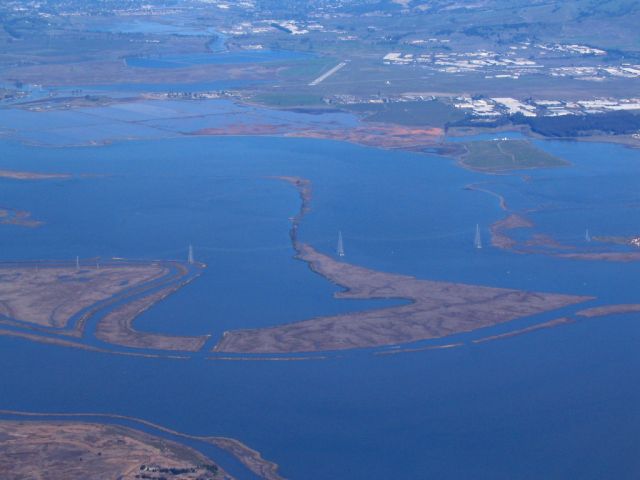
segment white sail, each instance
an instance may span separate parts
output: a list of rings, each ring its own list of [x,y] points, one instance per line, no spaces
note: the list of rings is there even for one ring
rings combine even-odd
[[[194,256],[193,249],[192,245],[189,245],[188,252],[188,263],[190,264],[194,264]]]

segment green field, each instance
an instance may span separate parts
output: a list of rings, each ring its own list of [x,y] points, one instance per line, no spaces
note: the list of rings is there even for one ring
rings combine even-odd
[[[494,140],[490,141],[479,141],[467,142],[463,144],[465,151],[460,157],[462,164],[474,169],[490,171],[500,171],[518,169],[543,168],[559,167],[569,165],[568,162],[537,148],[530,142],[526,140]]]
[[[266,93],[256,95],[250,99],[256,103],[270,107],[282,107],[287,108],[294,107],[317,106],[324,105],[323,98],[321,95],[308,94],[302,93],[291,93],[284,92],[280,93]]]
[[[410,126],[420,126],[443,127],[448,123],[463,119],[465,114],[451,105],[437,100],[431,101],[419,101],[397,102],[382,104],[364,104],[351,106],[350,110],[363,112],[367,113],[366,121],[388,123],[392,123]]]
[[[305,85],[316,78],[339,62],[336,58],[324,56],[326,57],[312,57],[285,63],[286,68],[278,74],[282,79],[299,80],[301,85]]]

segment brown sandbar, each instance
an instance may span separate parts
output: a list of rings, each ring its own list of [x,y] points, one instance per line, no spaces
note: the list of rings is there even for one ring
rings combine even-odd
[[[554,320],[538,324],[528,327],[511,331],[506,333],[489,336],[473,340],[472,343],[483,343],[485,342],[503,339],[510,338],[540,330],[552,328],[566,324],[575,323],[574,319],[567,317],[563,317]]]
[[[62,179],[66,179],[71,178],[71,175],[67,174],[50,173],[32,172],[23,171],[5,170],[0,170],[0,178],[4,178],[18,180],[41,180]]]
[[[619,304],[615,305],[611,305],[596,307],[579,311],[576,313],[577,315],[589,318],[611,315],[620,314],[635,313],[640,312],[640,304]]]

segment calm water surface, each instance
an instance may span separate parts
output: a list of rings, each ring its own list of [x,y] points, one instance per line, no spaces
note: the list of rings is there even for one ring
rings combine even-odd
[[[38,229],[1,226],[2,259],[70,258],[76,257],[185,258],[188,243],[208,266],[203,276],[138,319],[139,329],[220,335],[223,330],[270,325],[383,304],[331,299],[337,288],[293,259],[288,237],[289,219],[300,206],[295,189],[267,176],[301,175],[314,181],[312,210],[301,226],[301,239],[333,255],[338,229],[343,231],[348,262],[429,279],[598,296],[598,303],[637,302],[638,265],[575,261],[513,254],[488,247],[479,252],[472,247],[475,224],[479,223],[488,244],[488,226],[503,215],[492,196],[463,189],[468,183],[491,182],[494,189],[512,197],[515,207],[549,206],[533,215],[541,230],[578,241],[586,228],[609,233],[634,234],[629,224],[640,225],[637,194],[640,153],[617,146],[545,142],[539,146],[572,161],[576,167],[535,172],[526,186],[520,178],[487,176],[457,168],[445,159],[316,140],[261,138],[197,138],[193,139],[119,143],[99,148],[38,148],[3,142],[0,167],[90,174],[70,180],[46,182],[0,181],[3,207],[25,209],[47,224]],[[131,358],[74,350],[0,337],[0,408],[48,412],[114,413],[142,418],[186,433],[237,437],[281,465],[283,475],[293,479],[360,478],[445,479],[636,478],[640,471],[640,447],[631,442],[640,427],[638,374],[640,330],[637,315],[596,319],[507,340],[447,350],[378,358],[365,350],[308,362],[236,362]]]

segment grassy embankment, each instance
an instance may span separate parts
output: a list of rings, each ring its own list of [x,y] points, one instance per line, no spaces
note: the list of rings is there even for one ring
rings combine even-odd
[[[460,163],[470,168],[486,171],[502,171],[516,169],[549,168],[569,165],[568,162],[536,147],[530,142],[526,140],[494,140],[490,141],[475,141],[463,143],[464,151],[459,157]]]

